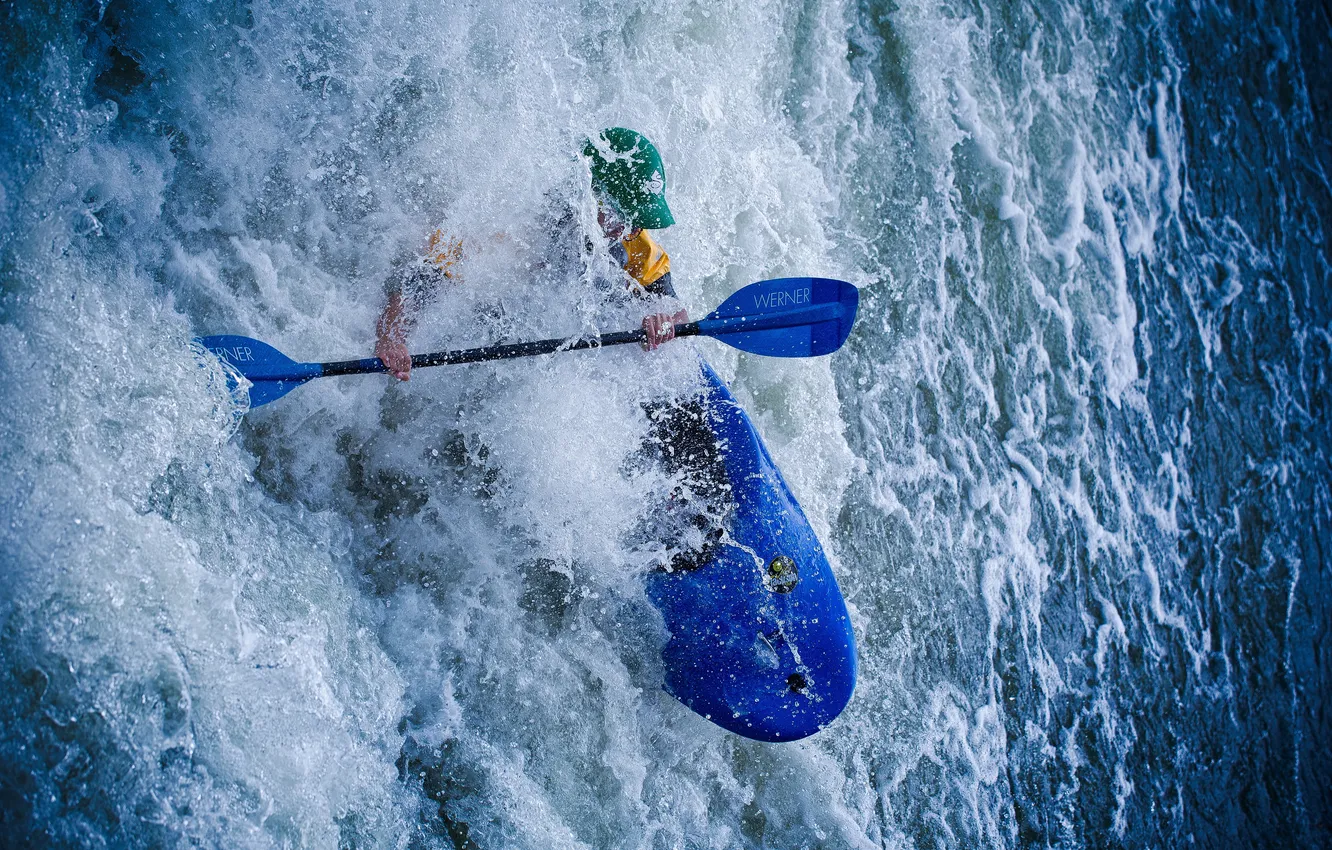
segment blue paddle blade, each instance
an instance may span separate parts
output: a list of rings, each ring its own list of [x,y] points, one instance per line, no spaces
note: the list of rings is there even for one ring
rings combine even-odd
[[[316,363],[299,363],[290,359],[271,346],[261,341],[237,335],[214,335],[198,338],[197,342],[231,367],[252,384],[248,392],[251,408],[258,407],[279,398],[306,381],[322,375],[322,366]],[[234,379],[229,373],[228,381],[231,385]]]
[[[832,279],[801,277],[769,280],[748,285],[735,293],[713,312],[698,322],[699,334],[713,337],[743,351],[775,357],[810,357],[832,353],[843,345],[853,325],[858,307],[858,290],[850,283]]]

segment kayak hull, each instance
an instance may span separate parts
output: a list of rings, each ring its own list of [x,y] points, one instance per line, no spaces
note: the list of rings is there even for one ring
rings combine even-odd
[[[712,369],[704,364],[704,405],[723,460],[735,503],[726,533],[712,558],[696,569],[654,572],[648,579],[647,594],[662,614],[671,637],[663,651],[666,690],[694,711],[727,730],[759,741],[793,741],[812,735],[832,723],[850,699],[856,682],[855,642],[847,608],[820,543],[748,417]]]

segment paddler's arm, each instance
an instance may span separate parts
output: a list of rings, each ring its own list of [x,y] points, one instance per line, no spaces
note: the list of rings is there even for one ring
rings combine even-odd
[[[625,253],[624,267],[637,286],[632,289],[641,296],[652,296],[679,301],[671,282],[669,257],[643,230],[633,230],[623,242]],[[643,317],[642,327],[647,336],[643,344],[644,349],[651,351],[675,338],[675,325],[689,322],[687,310],[681,309],[672,313],[660,312]]]
[[[415,311],[407,308],[400,289],[389,291],[387,302],[376,324],[376,339],[375,354],[385,365],[393,377],[404,381],[409,380],[411,368],[411,357],[406,340],[415,322]]]
[[[375,356],[382,360],[392,376],[403,381],[410,380],[411,356],[406,341],[415,325],[418,313],[436,294],[445,281],[457,281],[457,266],[462,256],[462,240],[448,237],[440,230],[436,230],[429,239],[424,256],[400,262],[386,285],[387,297],[386,304],[376,324]]]
[[[401,380],[409,380],[411,368],[411,356],[406,343],[415,326],[419,312],[433,299],[444,279],[454,277],[449,272],[417,263],[399,267],[386,286],[387,297],[385,306],[376,323],[375,356],[383,361],[392,376]]]

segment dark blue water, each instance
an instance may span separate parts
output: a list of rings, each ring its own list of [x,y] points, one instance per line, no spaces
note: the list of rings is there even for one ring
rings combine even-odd
[[[1332,845],[1327,552],[1332,536],[1329,411],[1332,27],[1326,7],[1291,5],[810,3],[442,6],[414,3],[113,3],[0,6],[0,393],[0,843],[5,846],[428,847],[1299,847]],[[856,621],[862,678],[845,715],[800,744],[762,745],[723,733],[660,692],[662,625],[642,591],[646,554],[630,542],[666,483],[633,471],[649,401],[687,384],[697,350],[732,382],[826,544]],[[217,368],[188,347],[198,333],[252,334],[303,360],[368,356],[391,262],[439,226],[472,244],[464,283],[431,306],[412,340],[418,351],[610,328],[636,319],[573,282],[530,282],[538,209],[577,178],[572,154],[585,134],[615,123],[642,129],[664,153],[676,226],[661,233],[683,301],[700,316],[745,282],[791,274],[842,276],[862,287],[862,317],[846,349],[829,359],[783,362],[741,355],[710,342],[419,372],[406,386],[371,377],[321,380],[242,418]]]

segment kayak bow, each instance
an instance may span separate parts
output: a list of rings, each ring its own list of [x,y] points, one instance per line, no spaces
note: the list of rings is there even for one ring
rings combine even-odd
[[[694,711],[731,732],[760,741],[793,741],[813,734],[829,725],[849,702],[856,680],[855,642],[848,611],[822,547],[748,417],[714,371],[704,363],[705,388],[702,400],[721,453],[735,502],[726,535],[713,558],[698,569],[654,572],[648,577],[648,595],[661,612],[671,636],[663,652],[667,691]]]

